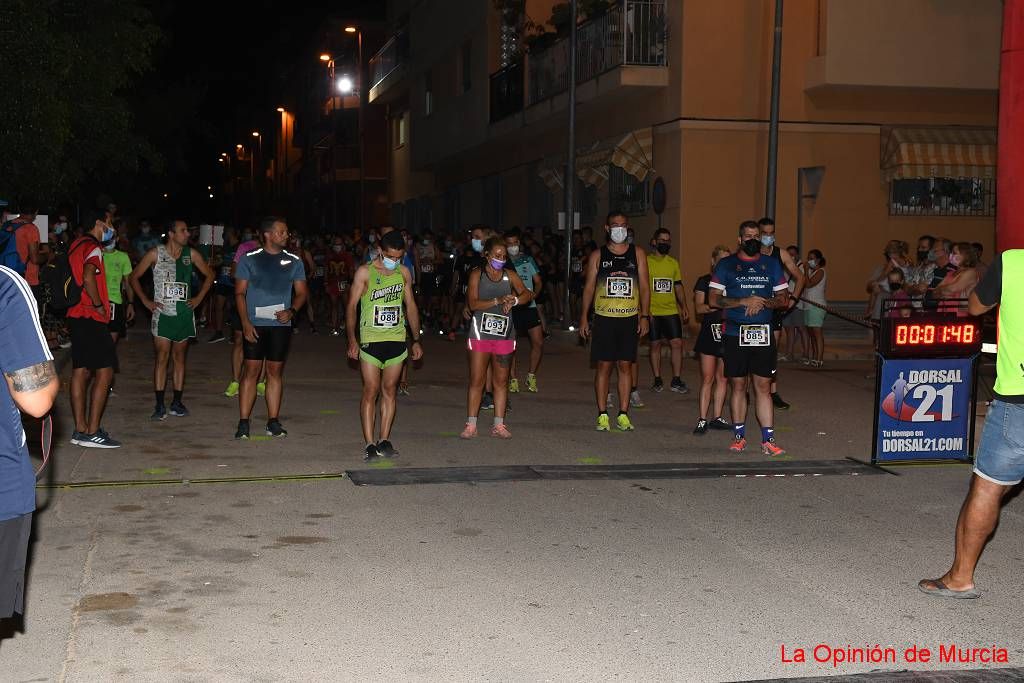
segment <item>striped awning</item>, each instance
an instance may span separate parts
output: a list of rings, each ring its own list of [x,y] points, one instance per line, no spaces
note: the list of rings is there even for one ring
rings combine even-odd
[[[651,127],[630,132],[620,139],[603,140],[578,150],[576,160],[576,175],[587,185],[601,187],[609,180],[609,165],[616,165],[642,182],[653,170],[653,132]],[[560,162],[551,159],[544,161],[538,174],[552,192],[563,187],[563,170],[565,166],[564,156]]]
[[[542,167],[538,174],[544,183],[552,192],[561,188],[564,186],[562,172],[558,166],[554,165],[547,165]]]
[[[617,145],[611,159],[611,163],[619,167],[640,181],[645,180],[649,174],[653,172],[653,128],[643,128],[627,134]]]
[[[887,182],[895,179],[944,177],[955,178],[994,178],[996,174],[997,144],[995,128],[934,127],[890,127],[882,129],[881,142],[881,169],[883,180]]]

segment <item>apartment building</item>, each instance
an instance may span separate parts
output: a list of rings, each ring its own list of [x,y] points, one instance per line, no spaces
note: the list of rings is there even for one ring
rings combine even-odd
[[[712,245],[734,241],[739,221],[764,214],[774,9],[773,0],[622,0],[588,4],[593,12],[578,25],[576,169],[566,174],[568,47],[564,15],[552,0],[388,0],[390,39],[370,61],[369,101],[387,107],[389,124],[389,195],[393,220],[414,229],[454,230],[479,222],[500,226],[554,224],[569,174],[584,224],[600,225],[609,208],[624,209],[643,240],[659,224],[671,230],[688,281],[706,271]],[[829,260],[830,298],[840,301],[864,300],[864,283],[891,237],[914,241],[920,233],[981,242],[991,255],[995,226],[995,157],[1001,5],[998,0],[789,0],[785,3],[776,222],[780,243],[821,249]],[[655,214],[651,191],[659,178],[665,195],[664,212]]]

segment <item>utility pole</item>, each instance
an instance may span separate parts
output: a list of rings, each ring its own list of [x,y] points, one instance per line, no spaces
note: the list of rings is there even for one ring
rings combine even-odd
[[[783,0],[776,0],[775,8],[771,103],[767,176],[766,183],[765,210],[765,216],[775,219],[778,149],[780,84],[782,48]]]
[[[565,200],[565,290],[563,314],[564,323],[567,328],[575,324],[570,315],[570,284],[572,277],[572,238],[575,225],[574,216],[574,201],[576,154],[575,134],[576,118],[577,27],[577,0],[570,0],[570,14],[571,18],[569,48],[568,119],[568,139],[567,162],[563,180]]]

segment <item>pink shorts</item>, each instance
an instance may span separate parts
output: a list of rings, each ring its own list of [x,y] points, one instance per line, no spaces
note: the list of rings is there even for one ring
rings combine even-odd
[[[468,339],[468,350],[483,353],[491,353],[497,355],[508,355],[514,353],[516,346],[516,342],[514,339],[502,340],[484,340]]]

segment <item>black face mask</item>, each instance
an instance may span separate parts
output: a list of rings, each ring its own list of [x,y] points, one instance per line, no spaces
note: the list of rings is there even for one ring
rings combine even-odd
[[[889,289],[894,292],[900,290],[903,286],[903,282],[899,282],[889,281]]]
[[[927,259],[929,252],[928,250],[917,250],[917,258],[918,262],[923,262]]]
[[[743,242],[742,249],[747,256],[754,256],[760,252],[762,246],[760,240],[756,238],[752,238]]]
[[[659,243],[656,246],[657,251],[662,255],[667,255],[671,249],[671,244]]]

